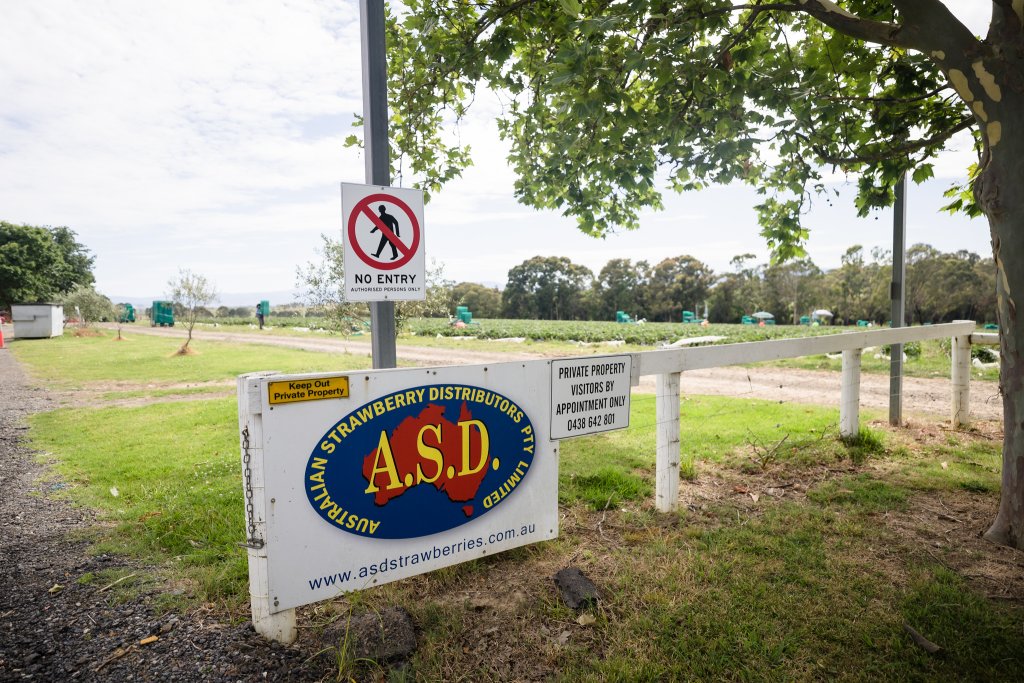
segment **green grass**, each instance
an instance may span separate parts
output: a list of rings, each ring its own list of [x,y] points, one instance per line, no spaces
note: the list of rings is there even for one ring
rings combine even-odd
[[[31,365],[33,375],[52,387],[80,387],[91,382],[136,382],[140,384],[203,382],[233,379],[243,373],[267,370],[293,373],[366,368],[370,363],[368,358],[346,354],[328,354],[267,346],[257,346],[198,340],[194,340],[190,346],[196,354],[180,356],[174,354],[185,339],[126,334],[127,341],[115,341],[113,331],[105,330],[100,337],[76,337],[69,334],[52,339],[16,341],[10,345],[20,359]]]
[[[896,515],[913,523],[920,499],[994,500],[999,483],[999,443],[970,431],[933,433],[924,438],[875,426],[844,444],[837,435],[838,410],[778,402],[687,396],[680,405],[681,451],[693,483],[684,483],[684,495],[695,504],[670,515],[654,513],[655,397],[634,393],[630,429],[561,442],[559,485],[563,529],[559,539],[444,569],[311,609],[311,615],[400,604],[412,614],[419,631],[419,648],[401,672],[379,663],[332,663],[357,679],[364,669],[379,678],[526,680],[1017,680],[1024,665],[1024,610],[1019,603],[989,600],[966,578],[938,562],[949,551],[901,537],[883,521]],[[174,340],[133,338],[131,342],[69,337],[50,341],[12,344],[14,352],[48,382],[66,381],[67,386],[122,383],[95,407],[64,408],[32,417],[31,440],[69,486],[59,494],[99,512],[102,522],[90,535],[98,551],[125,555],[157,568],[156,575],[128,568],[70,578],[100,589],[120,580],[111,596],[185,585],[188,603],[209,602],[242,614],[247,598],[243,505],[235,399],[202,397],[237,372],[264,369],[268,352],[281,353],[269,367],[291,371],[338,368],[339,362],[365,360],[237,344],[199,343],[200,356],[174,358]],[[588,625],[560,602],[550,579],[555,570],[577,565],[597,582],[603,596]],[[943,656],[929,656],[912,644],[902,625],[908,624],[945,648]],[[747,494],[781,482],[805,482],[779,498]],[[148,397],[145,406],[101,406],[104,400]],[[166,401],[195,388],[192,402]],[[199,387],[170,388],[171,383],[196,382]],[[148,373],[161,378],[150,388]]]
[[[245,594],[246,580],[245,552],[235,545],[244,538],[236,404],[232,398],[181,403],[162,403],[132,408],[60,409],[32,417],[32,446],[49,453],[57,473],[73,487],[65,492],[79,503],[102,512],[104,518],[114,526],[100,536],[98,550],[131,555],[159,565],[169,563],[197,586],[197,597],[205,600],[226,599],[237,603]]]
[[[1000,487],[1001,459],[1001,442],[989,440],[970,440],[962,436],[952,435],[945,444],[932,444],[925,448],[906,453],[899,459],[894,478],[901,483],[918,491],[939,491],[952,488],[973,492],[997,494]]]
[[[699,470],[699,462],[727,463],[742,469],[762,469],[758,449],[769,450],[781,442],[769,462],[801,467],[850,457],[849,449],[835,439],[838,409],[758,400],[740,400],[721,397],[687,396],[682,401],[680,414],[682,471],[684,479],[694,477]],[[582,501],[595,509],[603,509],[611,499],[613,505],[624,500],[645,500],[651,496],[655,480],[656,425],[655,396],[636,394],[631,399],[630,429],[562,441],[560,499],[566,503]]]

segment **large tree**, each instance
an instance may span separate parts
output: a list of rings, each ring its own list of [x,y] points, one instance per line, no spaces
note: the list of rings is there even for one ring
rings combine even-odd
[[[715,0],[497,0],[469,3],[458,0],[408,0],[406,13],[391,21],[393,141],[401,152],[394,160],[434,189],[467,163],[467,151],[439,125],[462,116],[481,83],[506,97],[498,129],[511,144],[510,163],[518,177],[516,193],[523,202],[575,216],[582,230],[596,235],[618,226],[635,227],[640,209],[660,206],[659,173],[678,191],[743,180],[766,196],[757,208],[764,236],[779,258],[800,255],[807,232],[800,215],[814,194],[825,191],[825,173],[836,169],[858,177],[860,211],[891,203],[893,183],[909,169],[918,182],[932,174],[928,160],[958,131],[972,130],[980,150],[966,207],[988,217],[997,272],[1005,426],[1001,504],[996,520],[985,536],[994,541],[1024,548],[1024,316],[1017,316],[1016,299],[1024,288],[1024,6],[1020,0],[990,0],[991,20],[986,36],[976,37],[940,0],[802,0],[798,2]]]
[[[687,255],[664,259],[655,266],[651,272],[648,290],[647,315],[653,320],[664,322],[681,322],[683,310],[690,310],[698,316],[702,315],[711,286],[714,281],[714,275],[710,268],[694,257]]]
[[[512,318],[529,318],[551,320],[575,320],[588,318],[587,296],[592,284],[593,276],[590,270],[584,266],[574,263],[566,257],[548,257],[536,256],[510,269],[506,286],[502,294],[504,316]]]
[[[596,319],[616,320],[616,312],[621,311],[630,315],[634,318],[640,318],[648,315],[646,308],[647,303],[646,298],[650,281],[650,265],[645,261],[640,261],[634,264],[631,260],[617,258],[610,260],[603,266],[594,282],[595,314]]]
[[[764,309],[766,302],[764,282],[764,266],[756,265],[753,254],[748,253],[735,256],[729,261],[734,270],[719,277],[709,296],[709,321],[716,323],[739,323],[743,316]]]
[[[452,298],[455,305],[465,305],[476,318],[497,318],[501,316],[501,292],[495,287],[488,287],[479,283],[463,282],[452,287]]]
[[[78,285],[88,287],[95,281],[91,270],[94,259],[85,247],[76,241],[74,232],[66,227],[42,227],[17,224],[0,221],[0,306],[51,300],[71,291]]]

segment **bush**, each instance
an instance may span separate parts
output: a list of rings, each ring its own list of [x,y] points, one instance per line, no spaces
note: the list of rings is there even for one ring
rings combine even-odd
[[[999,361],[999,355],[997,351],[991,347],[978,345],[972,346],[971,354],[972,358],[976,358],[983,363],[993,363]]]
[[[903,344],[903,353],[907,359],[913,359],[920,358],[922,351],[921,346],[921,342],[914,341]],[[891,345],[882,345],[882,353],[887,356],[891,356]]]

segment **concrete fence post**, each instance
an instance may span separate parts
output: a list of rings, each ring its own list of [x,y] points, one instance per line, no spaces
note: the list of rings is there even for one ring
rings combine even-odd
[[[970,380],[971,358],[971,343],[969,334],[952,338],[952,361],[951,365],[952,395],[952,423],[954,427],[964,427],[970,424]]]
[[[680,372],[666,374],[659,374],[656,378],[656,409],[657,431],[656,460],[656,509],[661,512],[671,512],[677,508],[680,460]]]
[[[862,349],[842,350],[842,365],[840,411],[840,436],[847,438],[855,436],[859,431],[859,411],[860,389],[861,361]]]

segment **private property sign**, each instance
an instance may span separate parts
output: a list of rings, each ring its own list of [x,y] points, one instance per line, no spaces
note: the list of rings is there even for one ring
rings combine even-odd
[[[285,403],[336,398],[347,398],[349,389],[348,376],[329,376],[308,379],[277,382],[269,382],[268,387],[268,401],[270,405]]]
[[[243,436],[243,460],[251,470],[252,519],[263,546],[249,551],[252,596],[266,595],[266,612],[273,613],[558,536],[557,446],[543,436],[548,434],[548,362],[532,362],[422,369],[365,371],[343,375],[247,376],[240,378],[240,420]],[[303,396],[282,402],[281,396]]]
[[[555,440],[629,427],[631,362],[632,356],[626,355],[573,358],[556,360],[551,363],[551,382],[550,439]]]
[[[423,224],[423,192],[417,189],[341,183],[346,298],[351,301],[422,300],[426,293]]]

